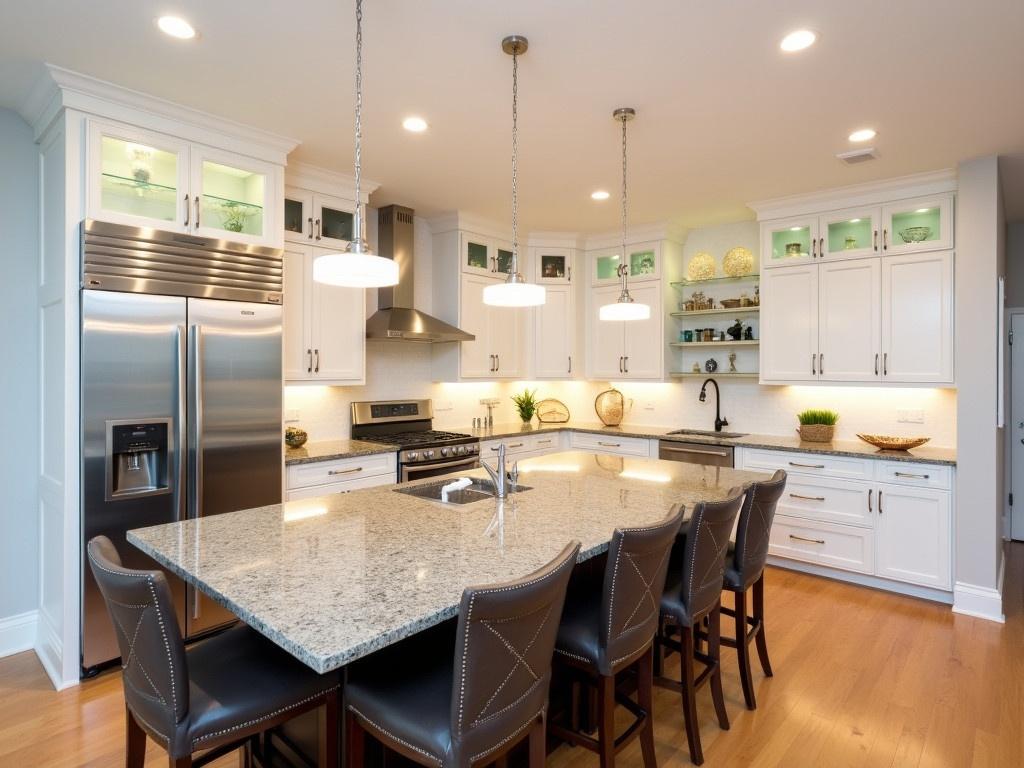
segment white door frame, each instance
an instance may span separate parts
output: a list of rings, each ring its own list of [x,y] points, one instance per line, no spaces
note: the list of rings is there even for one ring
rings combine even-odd
[[[1023,430],[1018,429],[1017,424],[1024,421],[1024,413],[1013,407],[1014,397],[1013,365],[1014,345],[1018,348],[1017,355],[1024,355],[1024,332],[1017,338],[1015,345],[1010,343],[1015,317],[1024,318],[1024,307],[1007,307],[1004,311],[1006,332],[1001,342],[1004,346],[1008,365],[1006,373],[1007,383],[1007,413],[1005,435],[1005,457],[1006,497],[1003,501],[1005,512],[1003,538],[1013,539],[1013,519],[1014,509],[1009,502],[1009,495],[1015,492],[1013,470],[1013,452],[1016,446],[1024,451],[1024,446],[1018,442],[1024,435],[1018,436]],[[1024,522],[1024,478],[1022,478],[1019,489],[1016,489],[1016,508]],[[1024,530],[1020,530],[1017,538],[1024,541]],[[1023,521],[1019,528],[1024,529]]]

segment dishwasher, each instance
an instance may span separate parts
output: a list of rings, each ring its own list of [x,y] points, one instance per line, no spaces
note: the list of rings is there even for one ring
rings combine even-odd
[[[671,440],[659,440],[659,458],[665,460],[714,466],[734,467],[734,448],[730,446],[724,446],[705,443],[691,442],[683,442]]]

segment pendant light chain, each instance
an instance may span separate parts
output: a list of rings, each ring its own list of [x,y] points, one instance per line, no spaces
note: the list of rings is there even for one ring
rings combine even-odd
[[[621,272],[623,293],[628,295],[628,267],[626,251],[627,216],[627,125],[628,117],[624,113],[621,118],[622,128],[622,182],[621,205],[622,247],[622,261],[619,268]]]
[[[355,140],[355,193],[356,215],[354,223],[358,231],[353,233],[353,238],[359,245],[360,251],[362,246],[362,218],[360,214],[361,202],[361,129],[362,93],[362,0],[356,0],[356,71]]]
[[[512,92],[512,221],[513,257],[510,271],[513,275],[518,273],[518,227],[517,194],[517,153],[518,147],[517,124],[518,66],[518,52],[512,52],[512,81],[513,85]]]

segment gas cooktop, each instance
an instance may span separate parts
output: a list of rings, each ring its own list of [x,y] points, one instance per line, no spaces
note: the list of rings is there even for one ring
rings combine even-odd
[[[364,435],[359,438],[365,441],[383,443],[396,444],[403,448],[412,447],[430,447],[463,442],[468,442],[477,440],[468,434],[433,430],[416,431],[374,435]]]

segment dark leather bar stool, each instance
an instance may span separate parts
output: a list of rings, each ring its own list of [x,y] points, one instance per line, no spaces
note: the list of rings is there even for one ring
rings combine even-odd
[[[126,768],[143,768],[147,734],[166,749],[170,768],[201,766],[235,749],[243,749],[243,764],[247,759],[252,740],[264,731],[314,708],[325,706],[324,738],[318,764],[335,768],[339,759],[338,734],[338,676],[319,675],[246,626],[233,628],[186,650],[175,617],[170,590],[162,572],[123,569],[118,553],[108,538],[99,535],[86,546],[90,565],[113,622],[121,653],[126,713]]]
[[[778,503],[785,489],[787,478],[786,471],[778,470],[769,481],[753,484],[749,487],[740,513],[735,544],[731,545],[727,558],[723,587],[734,594],[735,609],[722,608],[722,613],[734,617],[735,637],[721,637],[721,644],[736,649],[743,692],[746,705],[751,711],[757,707],[753,687],[749,649],[749,642],[755,641],[762,668],[767,677],[773,676],[767,649],[764,626],[764,571],[768,554],[770,533]],[[748,616],[748,591],[752,597]]]
[[[681,692],[683,712],[691,760],[697,766],[704,762],[696,710],[696,691],[709,681],[720,728],[729,730],[721,679],[720,654],[720,612],[722,587],[726,558],[733,526],[744,500],[744,490],[733,489],[726,500],[718,502],[700,502],[694,508],[685,532],[685,543],[674,551],[661,603],[661,629],[657,641],[656,653],[660,656],[664,647],[679,652],[681,673],[679,682],[660,676],[656,678],[657,685]],[[701,622],[706,616],[708,627],[708,647],[706,652],[696,650],[695,641]],[[699,661],[705,666],[699,675],[695,674],[695,661]],[[678,631],[678,641],[670,637],[673,630]]]
[[[386,747],[421,765],[467,768],[497,760],[528,737],[530,768],[542,768],[545,760],[545,724],[554,645],[569,580],[580,549],[576,541],[561,552],[551,563],[521,580],[499,585],[467,588],[463,593],[454,641],[421,640],[417,635],[349,666],[346,683],[347,751],[349,768],[363,767],[366,732],[372,735]]]
[[[602,584],[586,584],[570,592],[559,629],[555,655],[556,663],[567,666],[597,691],[597,740],[583,734],[574,718],[569,729],[553,723],[549,728],[552,734],[570,743],[599,753],[601,768],[611,768],[618,753],[639,735],[645,768],[655,768],[653,725],[653,644],[659,622],[660,600],[664,587],[671,551],[683,519],[684,510],[681,506],[664,522],[650,527],[615,530],[609,550]],[[616,675],[635,668],[637,683],[637,701],[616,693]],[[614,725],[614,712],[617,701],[635,716],[634,722],[616,739]]]

